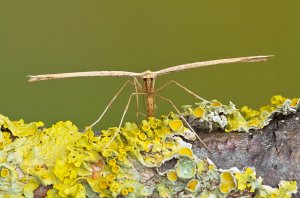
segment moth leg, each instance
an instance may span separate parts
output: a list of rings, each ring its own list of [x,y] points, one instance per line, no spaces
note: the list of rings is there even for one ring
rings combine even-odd
[[[136,83],[138,92],[142,93],[146,93],[145,92],[142,85],[140,83],[137,79],[138,78],[134,77],[134,82]],[[146,109],[145,104],[145,95],[147,94],[143,94],[143,99],[142,97],[143,101],[143,105],[144,109]],[[143,113],[139,111],[138,113],[144,117],[147,117],[146,114]]]
[[[121,118],[119,125],[117,130],[111,139],[105,146],[103,149],[103,150],[107,148],[113,141],[115,138],[119,133],[121,129],[121,127],[123,123],[124,118],[128,110],[128,108],[130,104],[131,100],[134,95],[142,95],[146,93],[131,93],[131,94],[126,105]]]
[[[139,113],[140,115],[139,106],[139,100],[137,92],[138,94],[138,85],[139,87],[138,82],[136,78],[134,78],[134,85],[136,96],[135,94],[136,98],[136,120],[138,124],[139,122]]]
[[[139,92],[143,92],[143,87],[137,79],[138,78],[134,77],[133,78],[137,85]]]
[[[178,109],[173,102],[169,99],[159,95],[154,95],[165,101],[169,102],[173,107],[182,120],[183,120],[188,127],[195,135],[198,139],[204,146],[209,152],[211,152],[207,145],[204,142],[198,135],[190,125]]]
[[[155,90],[157,91],[155,92],[159,92],[160,91],[169,85],[174,84],[178,86],[184,90],[198,99],[203,100],[201,101],[205,101],[209,103],[210,103],[212,102],[208,101],[205,99],[199,96],[198,95],[187,88],[179,83],[173,80],[171,80],[169,81],[159,88]]]
[[[108,108],[110,108],[115,99],[116,99],[126,86],[127,84],[132,83],[130,80],[126,81],[123,85],[118,91],[108,104],[102,113],[97,120],[85,129],[86,132],[89,128],[90,129],[98,123],[99,123],[101,119],[102,119],[106,112],[107,112]]]

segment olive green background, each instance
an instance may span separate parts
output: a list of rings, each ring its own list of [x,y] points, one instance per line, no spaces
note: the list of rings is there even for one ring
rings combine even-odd
[[[1,75],[0,79],[1,93],[0,112],[12,119],[24,118],[27,122],[41,120],[49,126],[60,120],[71,120],[81,128],[93,122],[102,111],[118,89],[127,80],[123,78],[82,78],[28,83],[25,75],[80,71],[103,70],[124,70],[140,72],[147,70],[158,70],[170,66],[187,63],[215,59],[244,56],[276,54],[269,62],[220,65],[171,74],[157,78],[157,87],[172,79],[181,83],[205,98],[210,99],[218,99],[226,104],[231,100],[239,106],[246,104],[255,108],[268,103],[271,96],[275,94],[281,94],[287,97],[299,97],[300,45],[300,1],[253,0],[249,1],[232,0],[224,1],[190,1],[150,0],[113,1],[90,0],[86,1],[62,0],[58,1],[0,0],[0,61]],[[124,107],[132,88],[128,88],[116,102],[96,129],[118,125]],[[175,86],[171,86],[161,94],[170,98],[179,106],[196,102],[194,98]],[[157,115],[164,114],[173,109],[169,104],[157,101],[158,110]],[[125,121],[135,121],[135,105],[133,100],[126,117]]]

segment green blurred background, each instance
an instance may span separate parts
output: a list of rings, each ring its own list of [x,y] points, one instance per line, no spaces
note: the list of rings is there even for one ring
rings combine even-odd
[[[41,120],[49,126],[60,120],[71,120],[81,128],[93,122],[102,111],[118,89],[127,80],[123,78],[82,78],[28,83],[26,75],[66,72],[100,70],[124,70],[140,72],[146,70],[158,70],[170,66],[186,63],[223,58],[256,55],[277,55],[268,62],[221,65],[171,74],[157,79],[157,87],[172,79],[181,83],[205,98],[219,100],[227,104],[230,100],[240,106],[246,104],[255,108],[268,103],[271,96],[275,94],[281,94],[287,97],[299,97],[300,45],[300,1],[241,1],[237,0],[221,1],[170,1],[144,0],[120,1],[104,1],[98,0],[80,1],[68,0],[58,1],[0,0],[0,39],[1,95],[0,112],[12,119],[24,118],[27,122]],[[118,125],[122,113],[129,94],[134,89],[128,88],[116,102],[97,128],[105,128]],[[161,94],[173,99],[178,106],[197,102],[194,98],[175,86],[171,86]],[[157,115],[165,114],[172,109],[171,105],[158,101]],[[133,101],[125,121],[135,121],[135,106]]]

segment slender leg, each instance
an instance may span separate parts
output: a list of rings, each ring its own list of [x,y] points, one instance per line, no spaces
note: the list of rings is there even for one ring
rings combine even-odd
[[[171,84],[174,84],[180,87],[190,94],[194,96],[198,99],[209,102],[210,103],[212,102],[208,101],[194,93],[195,92],[190,91],[189,89],[184,86],[173,80],[171,80],[169,81],[165,84],[159,88],[155,90],[157,91],[155,92],[158,92],[165,88],[167,86]]]
[[[132,97],[132,96],[137,95],[142,95],[146,93],[132,93],[129,98],[123,113],[121,119],[117,130],[111,139],[106,145],[103,150],[107,148],[112,142],[117,135],[120,131],[121,127],[123,123],[124,118],[128,110],[128,108],[130,104]]]
[[[138,86],[137,88],[138,85],[134,79],[134,84],[135,90],[136,96],[135,94],[136,98],[136,120],[138,124],[139,122],[139,100],[137,92],[138,94]]]
[[[100,122],[100,121],[107,111],[109,107],[111,107],[112,104],[119,94],[121,93],[128,83],[132,83],[131,82],[130,80],[126,81],[123,85],[118,91],[115,96],[114,96],[106,107],[105,109],[98,119],[84,130],[87,131],[89,129],[90,129],[98,123]]]
[[[147,117],[146,114],[145,114],[141,112],[138,113],[144,117]]]
[[[137,79],[138,78],[134,77],[133,76],[134,80],[138,86],[138,90],[141,92],[143,92],[143,87]]]
[[[180,117],[186,124],[188,127],[195,135],[199,140],[205,147],[209,152],[211,152],[208,147],[198,135],[190,125],[178,109],[175,105],[170,99],[163,97],[159,95],[155,95],[160,98],[161,98],[161,99],[166,101],[170,103],[176,111]]]
[[[142,86],[139,82],[136,77],[134,77],[134,81],[130,83],[135,87],[135,93],[144,93]],[[141,116],[145,117],[147,116],[143,113],[139,111],[139,101],[138,94],[136,94],[136,106],[137,112],[136,110],[137,124],[138,122],[139,115],[143,115]],[[143,94],[143,98],[144,100],[144,96]]]
[[[138,86],[138,88],[139,92],[144,93],[145,91],[143,88],[143,87],[137,79],[138,78],[134,77],[134,80]],[[145,104],[145,94],[143,94],[143,105],[144,109],[146,109]],[[146,115],[140,112],[139,112],[142,116],[147,117]]]

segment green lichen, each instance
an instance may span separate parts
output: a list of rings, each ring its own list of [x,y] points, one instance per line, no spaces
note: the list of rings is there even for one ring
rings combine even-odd
[[[196,164],[193,160],[182,158],[180,159],[179,159],[176,166],[175,165],[175,170],[178,177],[184,179],[191,179],[196,173]]]

